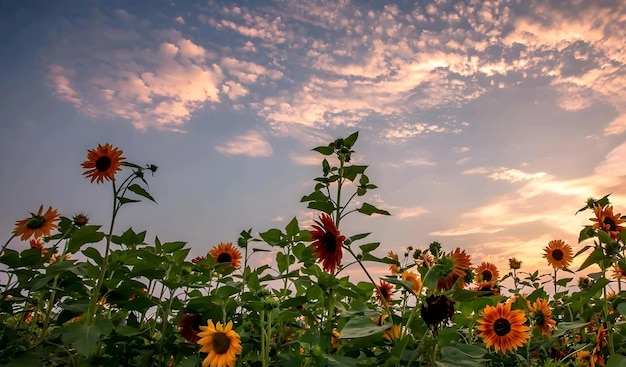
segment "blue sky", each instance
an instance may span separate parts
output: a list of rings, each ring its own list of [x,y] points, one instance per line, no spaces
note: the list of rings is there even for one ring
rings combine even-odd
[[[581,225],[588,224],[589,212],[573,216],[589,196],[600,197],[610,192],[618,213],[626,202],[626,15],[624,1],[413,1],[409,2],[345,1],[94,1],[62,0],[51,2],[1,0],[0,7],[0,157],[0,233],[9,236],[15,222],[42,205],[56,207],[67,217],[84,210],[95,223],[108,224],[110,186],[90,184],[81,174],[87,150],[108,142],[121,148],[130,162],[158,164],[159,172],[148,182],[158,204],[144,203],[124,208],[118,229],[148,230],[148,238],[189,241],[196,256],[220,242],[236,241],[240,230],[251,228],[256,232],[283,226],[295,215],[306,228],[316,214],[298,200],[313,189],[312,179],[319,174],[320,157],[310,149],[359,130],[354,162],[369,165],[369,179],[380,187],[364,199],[394,214],[390,217],[351,216],[340,227],[346,236],[372,230],[372,239],[382,242],[381,254],[408,246],[423,247],[437,239],[448,251],[459,246],[471,253],[474,264],[490,260],[506,271],[510,255],[523,259],[527,270],[547,268],[539,253],[551,239],[563,239],[574,247]]]

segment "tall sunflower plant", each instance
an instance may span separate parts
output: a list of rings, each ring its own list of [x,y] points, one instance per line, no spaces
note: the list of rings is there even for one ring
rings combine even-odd
[[[235,242],[215,242],[203,256],[190,257],[191,247],[184,241],[146,241],[146,231],[115,230],[119,209],[143,199],[155,202],[144,176],[157,170],[155,165],[140,166],[127,162],[122,150],[106,143],[88,151],[83,174],[93,184],[111,183],[112,190],[111,222],[105,232],[82,212],[66,218],[55,208],[43,206],[17,222],[1,251],[0,318],[0,364],[10,366],[81,366],[94,365],[230,367],[243,366],[615,366],[626,364],[626,334],[623,321],[626,310],[626,296],[621,283],[626,277],[624,216],[615,212],[608,195],[600,199],[589,199],[580,212],[593,211],[589,224],[580,231],[578,250],[562,239],[550,240],[542,253],[552,272],[526,271],[521,260],[508,258],[508,271],[493,262],[473,258],[466,250],[434,241],[424,246],[410,245],[380,254],[378,242],[366,242],[369,233],[348,236],[341,225],[348,214],[390,215],[363,199],[377,186],[370,182],[365,165],[352,164],[358,132],[312,149],[322,155],[322,175],[315,178],[314,192],[301,198],[314,218],[309,228],[302,228],[295,217],[284,227],[258,232],[243,229]],[[349,267],[359,269],[368,280],[353,283],[346,274]],[[585,257],[578,269],[570,268],[577,257]]]

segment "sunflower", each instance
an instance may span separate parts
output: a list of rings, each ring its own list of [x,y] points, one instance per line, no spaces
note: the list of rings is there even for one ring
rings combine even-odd
[[[499,279],[499,273],[496,267],[493,263],[487,262],[482,262],[475,270],[475,279],[476,283],[480,283],[484,281],[489,282],[495,281]]]
[[[450,290],[458,280],[460,286],[462,289],[465,285],[464,277],[471,264],[470,256],[466,254],[465,250],[461,251],[461,249],[457,247],[454,252],[443,258],[437,261],[442,261],[451,265],[450,270],[438,280],[437,289],[441,291],[444,290]]]
[[[328,272],[334,273],[336,268],[340,265],[342,256],[342,248],[345,237],[341,235],[330,216],[326,214],[321,214],[319,221],[315,221],[316,225],[313,225],[314,231],[310,231],[310,234],[314,242],[310,245],[315,247],[313,254],[319,256],[319,262],[323,262],[323,269]]]
[[[562,269],[567,268],[573,259],[573,251],[570,245],[561,240],[551,240],[545,250],[545,254],[542,256],[547,259],[549,264],[555,269]]]
[[[386,340],[392,341],[400,338],[401,332],[399,325],[394,323],[389,329],[385,330],[383,335]],[[379,314],[379,315],[371,319],[374,324],[381,326],[385,324],[388,317],[388,314]]]
[[[422,318],[427,325],[432,326],[436,329],[440,323],[450,320],[453,318],[455,311],[454,306],[455,302],[444,295],[436,295],[432,294],[427,297],[421,307],[421,314]]]
[[[28,239],[32,236],[36,239],[42,236],[50,236],[50,233],[53,229],[60,228],[55,222],[59,220],[59,214],[57,210],[49,207],[43,215],[43,205],[41,205],[37,214],[31,213],[32,217],[17,221],[13,233],[14,236],[21,236],[21,240],[24,241]]]
[[[215,325],[212,320],[208,320],[208,326],[200,325],[201,332],[197,334],[200,338],[197,342],[201,347],[200,352],[209,353],[202,363],[202,367],[234,367],[236,360],[236,355],[241,354],[242,350],[240,336],[232,329],[233,325],[231,320],[224,327],[219,321]]]
[[[219,264],[229,263],[232,267],[237,268],[240,266],[241,254],[237,248],[233,247],[232,242],[226,243],[220,243],[219,245],[215,246],[209,251],[209,255]]]
[[[617,262],[613,267],[613,275],[614,279],[619,280],[626,279],[626,269],[623,269]]]
[[[537,298],[530,308],[530,317],[533,321],[535,325],[541,333],[549,337],[551,336],[551,328],[556,325],[556,321],[552,317],[552,312],[548,304],[548,299]]]
[[[521,268],[522,262],[523,261],[516,259],[514,256],[513,258],[509,258],[509,266],[511,270],[517,270]]]
[[[378,288],[376,291],[376,298],[381,305],[382,306],[386,305],[385,304],[389,305],[391,302],[391,300],[393,292],[393,285],[385,281],[381,280]]]
[[[89,218],[83,213],[79,213],[74,216],[73,221],[74,225],[79,228],[89,223]]]
[[[596,343],[591,354],[591,365],[594,366],[597,364],[601,366],[605,366],[604,356],[601,350],[607,345],[608,331],[602,323],[598,328],[596,332]]]
[[[624,219],[621,219],[621,213],[613,214],[613,207],[609,205],[602,207],[598,205],[593,207],[596,218],[590,218],[590,220],[596,222],[593,226],[593,228],[602,230],[608,233],[613,240],[618,240],[620,232],[625,228],[619,224],[626,222]]]
[[[511,311],[511,303],[498,303],[496,307],[487,305],[482,313],[482,318],[477,320],[480,325],[477,328],[480,332],[479,336],[482,338],[488,348],[494,346],[495,351],[501,351],[505,353],[509,350],[513,351],[522,346],[529,340],[530,336],[528,332],[531,329],[525,325],[527,320],[522,310],[517,310]]]
[[[411,271],[405,270],[402,274],[402,280],[411,283],[411,288],[414,294],[416,295],[420,295],[422,290],[423,284],[423,283],[420,277],[415,273]]]
[[[48,252],[48,250],[44,248],[44,243],[39,239],[31,239],[29,242],[31,248],[36,248],[41,250],[41,257],[45,257],[45,256]]]
[[[499,289],[500,288],[493,283],[494,282],[487,281],[483,281],[476,286],[475,291],[480,292],[490,292],[479,295],[479,297],[490,296],[498,295],[500,294]]]
[[[395,262],[389,266],[389,268],[391,275],[397,275],[400,271],[399,259],[397,254],[392,251],[391,250],[388,254],[388,258]]]
[[[200,338],[197,333],[201,332],[200,327],[202,320],[201,315],[197,313],[191,314],[185,314],[178,324],[180,331],[180,335],[185,339],[192,343],[197,343]]]
[[[101,183],[105,180],[110,181],[114,181],[116,172],[121,170],[122,161],[125,159],[122,155],[123,151],[107,143],[103,146],[99,144],[97,148],[88,150],[87,160],[81,166],[87,170],[83,173],[87,178],[91,177],[91,182]]]

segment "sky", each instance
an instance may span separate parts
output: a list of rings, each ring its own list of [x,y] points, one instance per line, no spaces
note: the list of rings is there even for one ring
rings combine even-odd
[[[397,1],[162,1],[84,0],[33,1],[0,0],[0,232],[8,239],[15,223],[43,205],[56,207],[66,217],[84,211],[94,224],[108,226],[111,208],[111,185],[90,183],[81,173],[87,150],[107,142],[120,148],[130,163],[158,165],[159,171],[147,180],[157,204],[149,202],[124,206],[117,225],[118,233],[130,227],[137,231],[147,230],[147,241],[187,241],[196,257],[220,242],[235,242],[242,230],[264,231],[283,227],[295,216],[306,229],[318,214],[299,200],[314,189],[313,179],[321,173],[321,156],[310,149],[359,131],[353,163],[368,165],[367,175],[379,188],[359,199],[391,212],[391,216],[350,215],[340,224],[342,235],[372,232],[368,240],[381,242],[377,255],[392,251],[402,254],[407,245],[424,249],[431,241],[439,241],[448,252],[459,246],[471,254],[474,266],[488,260],[507,273],[509,256],[524,260],[523,271],[548,270],[542,249],[553,239],[562,239],[578,251],[577,235],[592,215],[589,211],[575,215],[589,197],[610,196],[617,212],[626,212],[626,7],[625,0]],[[269,255],[255,255],[257,263],[272,263]],[[383,275],[387,269],[371,266],[373,273]],[[14,239],[9,248],[26,246]],[[360,277],[358,267],[348,273]]]

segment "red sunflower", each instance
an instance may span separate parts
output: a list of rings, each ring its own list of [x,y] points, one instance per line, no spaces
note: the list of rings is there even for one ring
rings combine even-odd
[[[310,245],[315,247],[313,254],[319,256],[319,262],[322,262],[324,270],[331,273],[335,272],[336,268],[340,265],[342,256],[342,247],[346,236],[342,236],[336,227],[331,217],[326,214],[322,214],[312,227],[316,230],[312,231],[309,231],[314,242]]]
[[[611,239],[616,240],[619,238],[620,232],[625,228],[620,224],[626,222],[626,220],[621,219],[621,213],[613,214],[613,207],[609,205],[602,207],[597,204],[594,208],[595,218],[590,218],[590,220],[596,222],[593,226],[594,228],[602,230],[606,232],[610,235]]]
[[[389,305],[391,302],[392,296],[394,289],[394,288],[392,284],[385,281],[381,280],[378,288],[376,291],[376,298],[381,305],[382,306],[386,305],[385,304]]]

